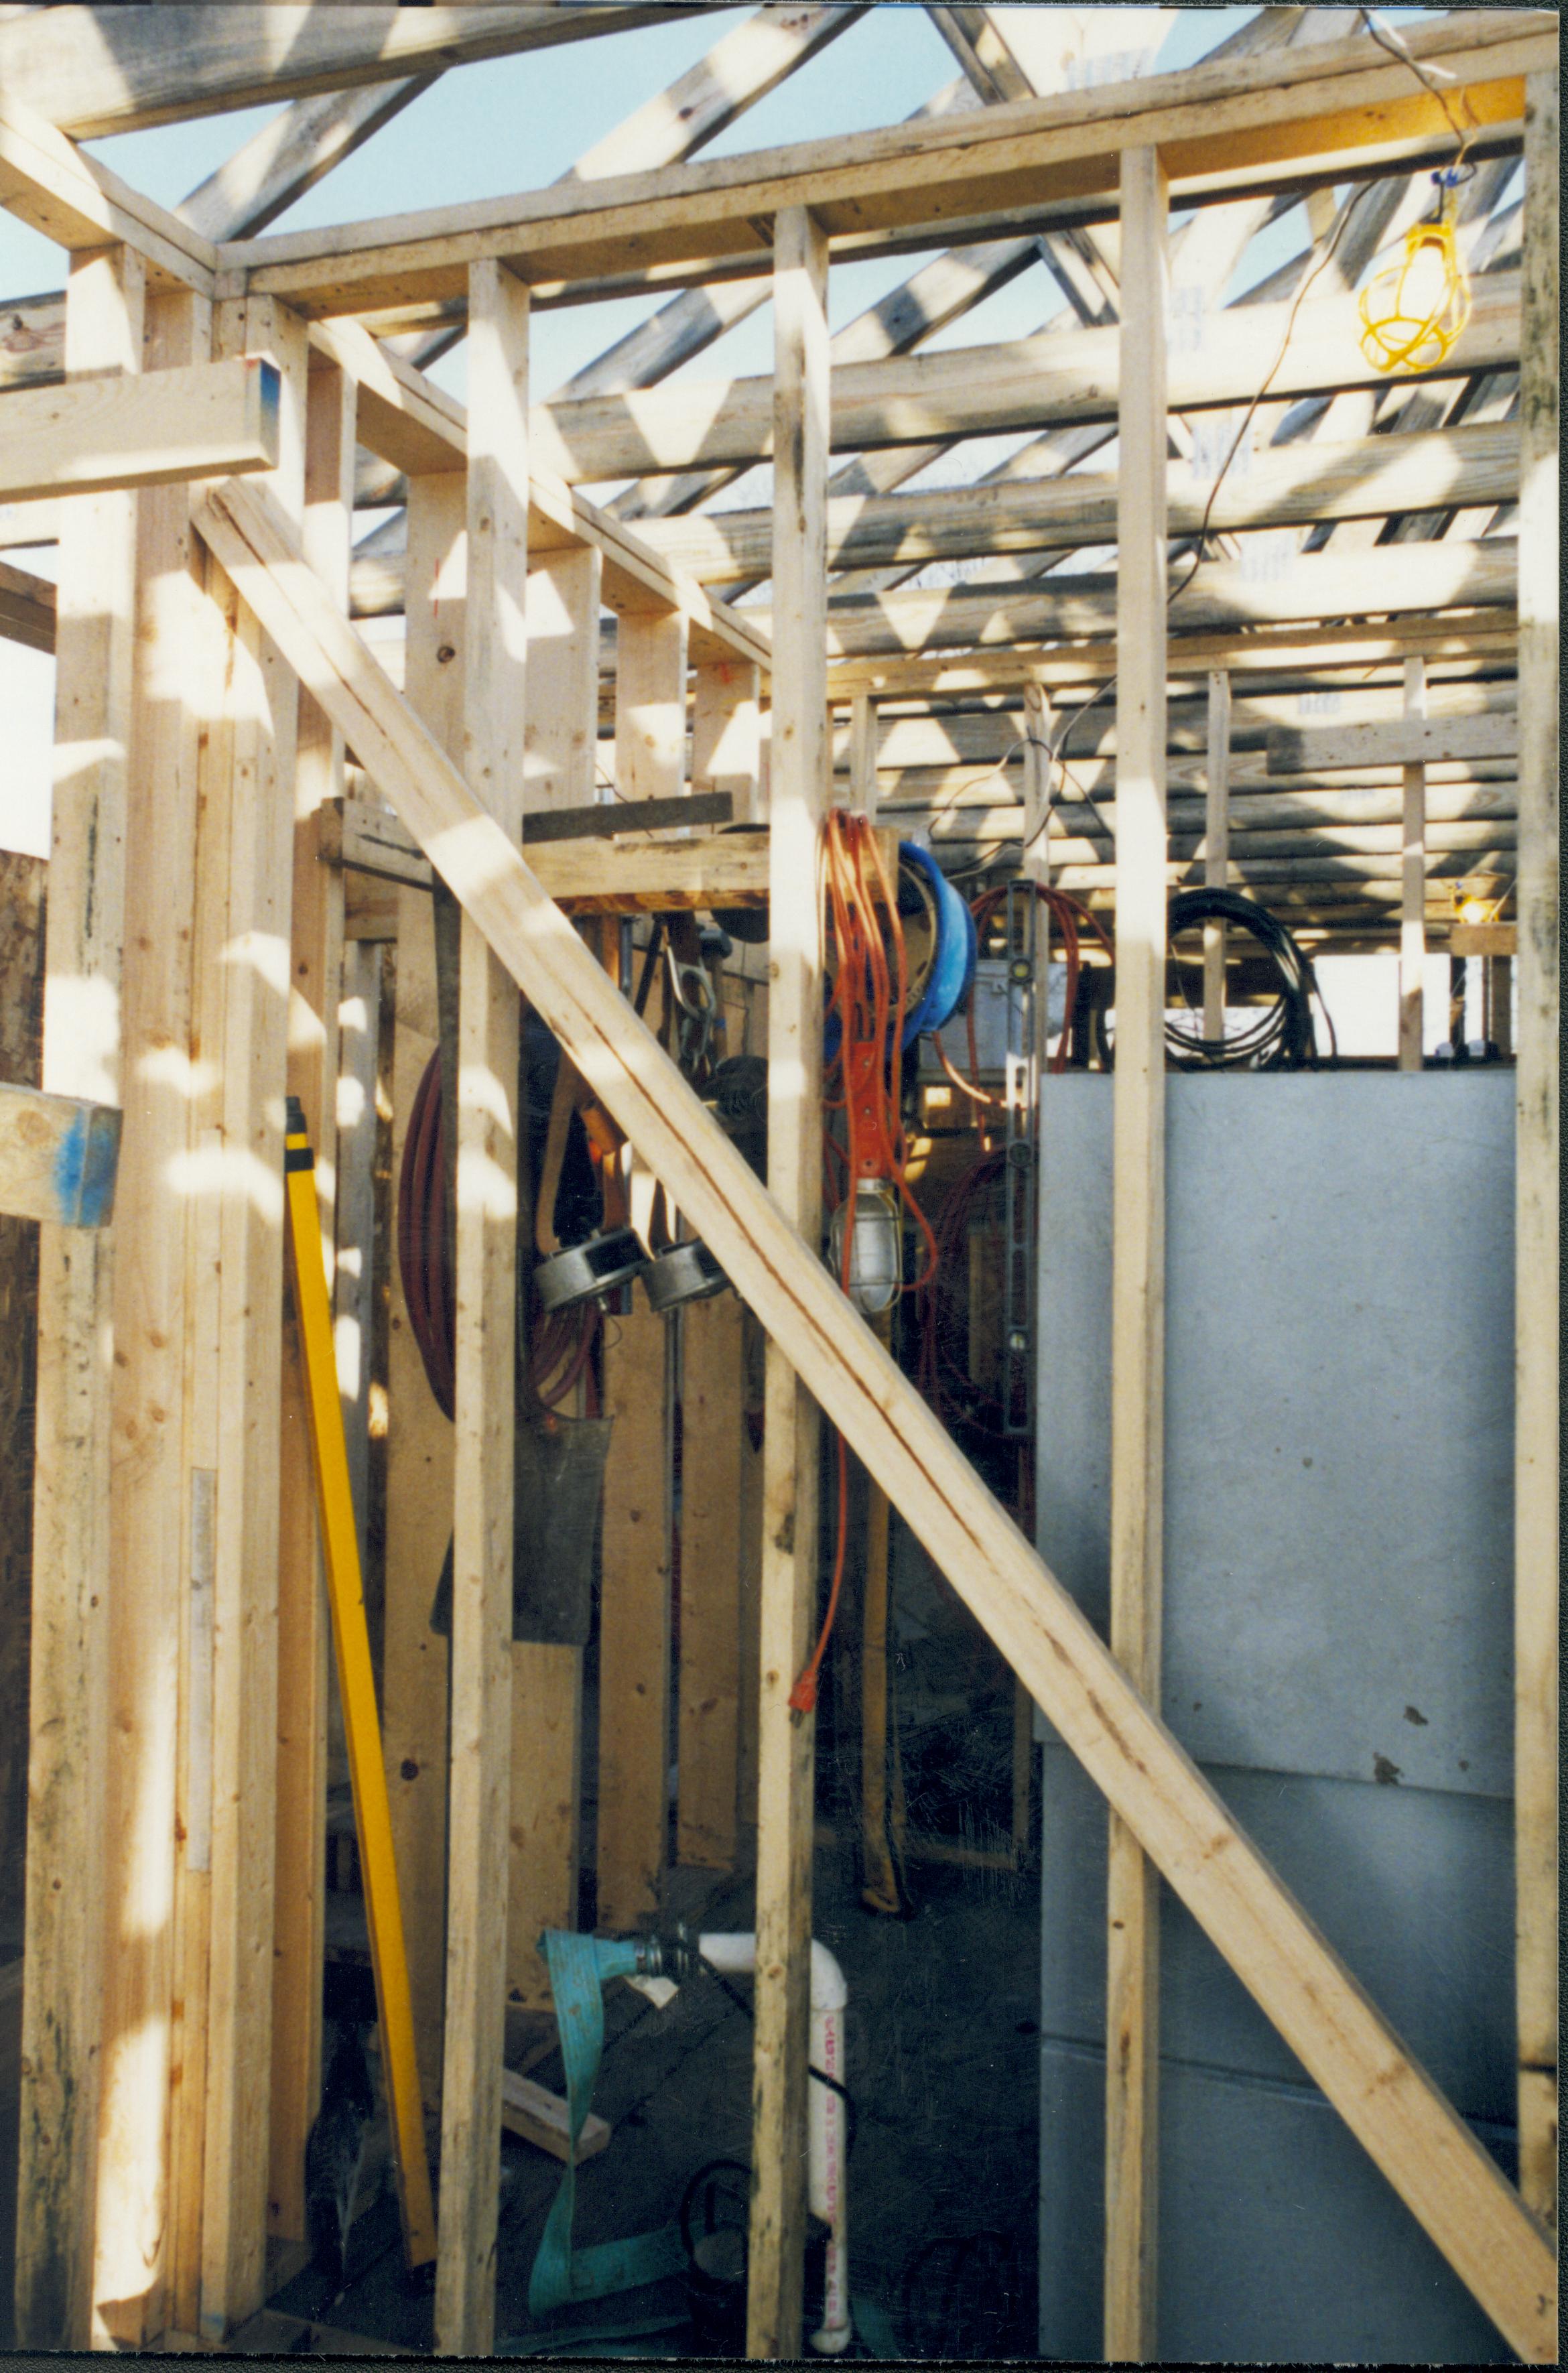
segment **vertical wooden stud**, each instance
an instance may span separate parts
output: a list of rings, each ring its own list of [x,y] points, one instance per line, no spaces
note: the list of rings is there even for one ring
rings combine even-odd
[[[339,1003],[335,1128],[338,1147],[333,1280],[334,1346],[362,1571],[367,1561],[367,1519],[369,1486],[370,1357],[374,1318],[375,1159],[378,1120],[377,1090],[382,988],[382,950],[375,941],[345,941]]]
[[[768,1187],[786,1216],[814,1250],[822,1232],[820,1131],[823,947],[819,876],[819,843],[827,803],[825,500],[829,431],[826,234],[805,208],[788,208],[776,218],[774,252],[775,376],[774,661],[770,801]],[[818,1585],[818,1420],[815,1407],[774,1344],[766,1352],[761,1634],[753,2182],[748,2286],[748,2355],[786,2359],[801,2354],[815,1722],[790,1710],[790,1694],[811,1653]]]
[[[506,1981],[510,1777],[519,1000],[515,984],[466,915],[462,929],[459,1048],[454,1509],[446,2000],[436,2340],[442,2353],[485,2355],[492,2349]],[[528,289],[501,265],[486,259],[469,272],[468,637],[465,672],[464,772],[474,794],[516,840],[521,830],[528,506]]]
[[[215,567],[208,585],[231,622],[225,657],[225,725],[206,742],[197,894],[223,898],[215,959],[223,983],[212,1114],[216,1126],[216,1268],[191,1325],[212,1332],[217,1475],[213,1533],[212,1811],[206,2099],[204,2147],[200,2332],[218,2340],[263,2304],[268,2192],[275,1832],[277,1634],[284,1220],[283,1170],[298,697],[294,676]],[[283,381],[281,463],[267,482],[277,499],[298,519],[304,494],[305,323],[287,309],[266,300],[230,300],[219,309],[217,338],[224,351],[269,351],[278,360]]]
[[[733,823],[760,822],[760,712],[757,668],[738,659],[700,662],[694,671],[691,775],[693,792],[730,791]]]
[[[515,2009],[548,2011],[554,2002],[536,1939],[544,1929],[576,1926],[580,1832],[582,1655],[574,1646],[513,1641],[511,1650],[512,1778],[506,2000]],[[603,555],[595,546],[548,554],[530,568],[527,580],[528,688],[523,805],[526,812],[591,803],[595,795]]]
[[[114,1447],[110,1499],[114,1565],[111,1615],[112,1752],[108,1771],[106,1923],[94,2327],[123,2346],[144,2346],[163,2330],[166,2313],[170,2194],[171,2028],[175,1987],[175,1886],[182,1523],[181,1426],[187,1206],[162,1185],[171,1150],[184,1146],[189,1108],[183,1066],[190,1035],[199,720],[187,673],[202,591],[187,487],[151,490],[139,498],[134,735],[126,820],[126,948],[122,1004],[124,1109],[116,1206]],[[205,298],[172,291],[147,300],[144,360],[150,370],[206,360],[212,308]]]
[[[856,693],[851,699],[849,749],[849,791],[848,806],[874,822],[878,794],[877,773],[878,725],[876,706],[869,693]]]
[[[1156,1703],[1160,1689],[1164,1430],[1164,987],[1166,956],[1166,415],[1167,183],[1157,152],[1138,148],[1121,158],[1121,328],[1118,515],[1116,860],[1117,1055],[1114,1105],[1110,1647],[1141,1693]],[[1155,2355],[1156,2134],[1158,2076],[1158,1876],[1131,1832],[1113,1812],[1109,1827],[1106,2242],[1104,2354],[1107,2361],[1145,2361]]]
[[[1423,763],[1406,764],[1402,770],[1401,902],[1399,968],[1398,1069],[1417,1072],[1422,1068],[1424,1026],[1423,976],[1425,961],[1426,819],[1426,771]],[[1425,660],[1418,654],[1404,661],[1404,715],[1409,719],[1423,718],[1427,713]]]
[[[269,2230],[287,2240],[306,2239],[305,2149],[320,2096],[324,1938],[329,1642],[303,1364],[293,1294],[285,1300],[279,1511],[277,1778]],[[300,1101],[312,1150],[324,1256],[330,1281],[335,1241],[336,1096],[344,932],[343,872],[320,861],[319,838],[322,806],[344,790],[344,742],[311,696],[301,691],[298,713],[288,1006],[287,1092]],[[306,558],[346,610],[355,459],[356,390],[341,370],[319,366],[308,374],[302,544]]]
[[[672,1503],[668,1323],[639,1300],[611,1327],[603,1356],[604,1412],[614,1422],[613,1488],[605,1493],[602,1542],[597,1915],[601,1927],[633,1927],[659,1911],[668,1855],[668,1773],[671,1748],[670,1606]],[[685,622],[676,613],[621,615],[616,625],[615,784],[622,800],[679,796],[685,786]]]
[[[1224,888],[1228,884],[1231,704],[1230,678],[1227,671],[1211,671],[1208,682],[1207,751],[1205,818],[1205,881],[1208,887]],[[1203,934],[1203,1033],[1207,1039],[1219,1040],[1224,1036],[1226,935],[1223,921],[1206,922]]]
[[[1559,79],[1556,70],[1531,75],[1527,81],[1520,417],[1519,592],[1518,941],[1515,1498],[1515,1914],[1520,2189],[1528,2206],[1554,2227],[1557,2214],[1558,1852],[1559,1179],[1559,834],[1558,798],[1559,536]]]
[[[421,2081],[429,2109],[440,2099],[444,1995],[449,1642],[430,1629],[430,1612],[451,1531],[453,1434],[426,1380],[394,1258],[391,1281],[387,1501],[383,1650],[384,1745]],[[407,697],[451,755],[462,751],[466,617],[466,485],[462,473],[443,473],[410,479],[405,665]],[[394,987],[392,1173],[397,1193],[415,1093],[439,1042],[433,902],[422,890],[399,893],[398,957]]]
[[[733,1292],[691,1304],[683,1320],[681,1578],[681,1625],[678,1724],[677,1856],[681,1863],[722,1869],[733,1865],[736,1849],[743,1356],[742,1305]]]
[[[616,633],[616,787],[622,800],[679,796],[685,785],[685,719],[686,619],[681,612],[661,610],[619,616]]]
[[[23,2349],[86,2348],[90,2337],[99,2089],[106,1756],[110,1733],[111,1482],[114,1267],[112,1233],[43,1225],[40,1236],[25,1960],[15,2335]],[[53,808],[46,937],[42,1081],[45,1090],[120,1104],[122,1096],[122,953],[128,777],[133,718],[136,497],[111,492],[61,502]],[[145,278],[140,256],[116,247],[72,255],[66,298],[66,374],[94,378],[142,368]]]

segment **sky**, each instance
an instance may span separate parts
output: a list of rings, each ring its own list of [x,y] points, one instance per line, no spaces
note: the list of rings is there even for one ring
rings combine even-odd
[[[312,228],[545,186],[651,96],[673,83],[751,11],[740,6],[452,70],[269,228],[275,231]],[[958,75],[957,64],[923,7],[883,2],[702,150],[707,158],[902,122]],[[53,661],[0,641],[0,845],[47,853]],[[266,106],[96,141],[90,149],[135,187],[173,207],[277,110]],[[536,312],[531,334],[532,383],[547,394],[631,328],[650,308],[645,298]],[[1060,297],[1042,267],[1035,267],[928,343],[946,347],[1027,335],[1060,307]],[[61,286],[63,258],[54,244],[0,210],[0,288],[18,296]],[[1253,13],[1237,6],[1178,8],[1152,65],[1171,72],[1204,55]],[[767,370],[771,363],[771,320],[765,306],[685,368],[704,379]],[[910,275],[915,260],[895,259],[836,267],[830,277],[830,324],[836,330]],[[1246,261],[1247,279],[1271,269],[1305,243],[1300,211],[1273,227]],[[462,345],[433,373],[460,398],[465,391]],[[52,575],[52,554],[19,551],[4,556]],[[1436,12],[1398,8],[1384,12],[1398,22]],[[743,497],[755,500],[755,474]]]

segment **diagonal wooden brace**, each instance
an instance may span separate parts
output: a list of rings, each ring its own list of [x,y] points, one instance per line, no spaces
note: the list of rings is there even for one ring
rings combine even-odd
[[[119,1108],[14,1084],[0,1083],[0,1214],[84,1228],[107,1226],[111,1216],[123,1119]]]
[[[195,511],[195,524],[254,614],[390,801],[486,939],[878,1484],[900,1512],[1107,1798],[1509,2344],[1528,2363],[1556,2361],[1556,2266],[1548,2240],[1480,2143],[1416,2063],[1171,1734],[1134,1690],[1074,1602],[1027,1542],[639,1021],[301,559],[283,516],[264,495],[228,480]]]

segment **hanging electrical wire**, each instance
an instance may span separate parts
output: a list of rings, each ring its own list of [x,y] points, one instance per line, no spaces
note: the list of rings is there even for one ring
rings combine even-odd
[[[936,1239],[908,1184],[903,1105],[902,1051],[908,999],[908,964],[896,889],[868,817],[835,809],[827,819],[822,845],[837,964],[827,1011],[830,1041],[837,1023],[837,1037],[828,1069],[840,1076],[840,1093],[835,1096],[825,1085],[824,1110],[843,1113],[847,1143],[840,1148],[825,1127],[825,1142],[845,1166],[846,1185],[834,1244],[841,1286],[848,1296],[855,1285],[857,1253],[863,1253],[860,1198],[865,1191],[885,1199],[893,1235],[889,1300],[902,1290],[896,1271],[900,1208],[911,1216],[925,1242],[927,1260],[912,1289],[917,1291],[935,1270]],[[836,1437],[837,1505],[834,1568],[827,1604],[813,1652],[790,1689],[789,1704],[798,1719],[814,1709],[822,1665],[841,1597],[848,1538],[848,1456],[841,1433]]]

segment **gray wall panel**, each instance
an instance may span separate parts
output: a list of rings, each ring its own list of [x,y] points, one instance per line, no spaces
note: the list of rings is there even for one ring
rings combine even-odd
[[[1511,1794],[1513,1075],[1477,1073],[1180,1076],[1169,1079],[1164,1698],[1171,1724],[1199,1760],[1367,1780],[1391,1763],[1410,1786]],[[1108,1458],[1111,1079],[1084,1074],[1047,1081],[1043,1105],[1038,1537],[1043,1553],[1095,1620],[1105,1624]]]
[[[1508,1808],[1495,1800],[1211,1768],[1206,1775],[1423,2066],[1467,2117],[1512,2122],[1515,2092],[1512,1829]],[[1105,1815],[1103,1800],[1063,1746],[1044,1749],[1042,1799],[1042,2032],[1061,2040],[1092,2045],[1103,2041],[1105,2016]],[[1181,1903],[1163,1889],[1161,2022],[1163,2048],[1173,2057],[1299,2085],[1307,2081],[1299,2063]]]
[[[1480,2364],[1516,2360],[1333,2111],[1315,2093],[1165,2063],[1162,2068],[1158,2327],[1161,2363]],[[1091,2364],[1100,2358],[1105,2072],[1103,2053],[1047,2041],[1041,2049],[1042,2157],[1041,2355]]]

